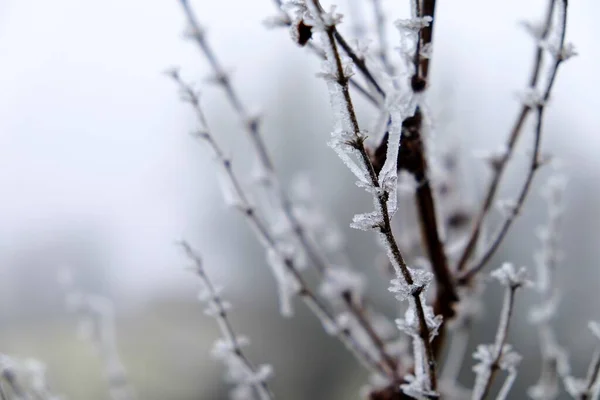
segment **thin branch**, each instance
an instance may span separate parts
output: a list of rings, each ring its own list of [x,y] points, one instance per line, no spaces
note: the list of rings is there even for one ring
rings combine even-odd
[[[243,365],[244,373],[247,382],[242,381],[236,383],[251,385],[258,395],[261,400],[273,400],[274,396],[267,383],[268,374],[263,374],[249,359],[242,350],[242,347],[238,336],[235,332],[230,321],[225,303],[219,294],[212,282],[207,275],[200,257],[192,247],[186,241],[179,243],[187,256],[194,264],[194,270],[201,280],[204,300],[208,303],[210,314],[215,317],[220,332],[225,341],[227,355],[238,361],[227,367],[234,369],[239,364]],[[228,364],[226,357],[224,362]]]
[[[512,373],[520,359],[518,355],[512,352],[510,346],[506,344],[511,319],[514,308],[515,294],[518,289],[529,283],[525,279],[525,271],[522,267],[519,271],[515,271],[513,266],[506,262],[501,268],[493,272],[492,276],[496,278],[506,287],[500,319],[497,330],[494,344],[487,346],[479,346],[477,351],[474,357],[480,359],[480,362],[474,369],[477,375],[472,400],[484,400],[488,395],[495,377],[497,373],[500,369],[507,370]]]
[[[361,134],[358,122],[348,87],[348,82],[337,46],[335,36],[335,30],[333,25],[326,25],[321,12],[322,8],[318,0],[312,0],[312,7],[310,7],[314,17],[319,19],[322,25],[324,26],[331,57],[328,61],[335,63],[336,78],[343,97],[346,110],[354,137],[352,145],[359,153],[362,163],[367,169],[370,182],[376,190],[376,198],[382,214],[383,220],[379,230],[389,250],[392,263],[408,285],[413,285],[415,281],[399,249],[392,232],[390,216],[387,203],[389,193],[380,187],[379,180],[364,144],[364,138]],[[420,295],[422,290],[417,290],[410,295],[413,297],[419,325],[419,334],[424,347],[429,388],[435,391],[437,386],[435,357],[430,342],[431,335],[426,320],[424,306]]]
[[[332,35],[352,61],[357,68],[368,82],[374,87],[377,92],[383,99],[387,96],[372,74],[367,66],[364,58],[357,55],[356,53],[337,29],[334,24],[330,29]],[[324,11],[319,2],[316,3],[312,2],[321,14]]]
[[[477,383],[473,393],[473,400],[484,400],[488,395],[495,377],[500,368],[500,362],[505,348],[506,340],[508,333],[509,322],[512,315],[514,305],[515,289],[507,288],[505,294],[500,323],[496,335],[496,339],[492,347],[493,351],[491,361],[484,367],[488,370],[484,373],[485,378],[481,383]]]
[[[418,2],[422,1],[422,4],[420,8],[420,17],[424,18],[428,17],[432,19],[427,26],[420,30],[420,48],[417,52],[417,55],[420,59],[419,64],[419,68],[416,72],[423,81],[427,82],[428,78],[430,60],[430,56],[423,56],[422,53],[424,49],[426,49],[432,45],[433,33],[433,29],[435,21],[435,15],[436,0],[415,0]],[[433,52],[426,50],[429,55]]]
[[[444,247],[439,233],[435,198],[428,178],[429,174],[426,151],[423,139],[423,112],[418,106],[415,115],[406,119],[403,123],[400,152],[398,156],[398,169],[404,169],[413,175],[417,184],[415,195],[422,241],[429,258],[436,281],[436,298],[434,304],[434,312],[443,316],[445,321],[455,316],[453,307],[459,298],[456,290],[456,286],[449,267]],[[411,81],[411,87],[416,94],[426,90],[431,52],[427,51],[427,56],[423,56],[423,49],[432,46],[433,19],[435,10],[435,0],[424,0],[421,5],[421,0],[416,0],[414,12],[419,19],[424,22],[424,27],[418,30],[416,51],[414,55],[415,71]],[[387,148],[387,133],[375,151],[374,159],[377,173],[383,165]],[[445,328],[443,324],[434,343],[434,351],[438,355],[445,335]]]
[[[333,31],[333,35],[346,54],[348,55],[355,65],[365,78],[375,89],[380,96],[385,99],[386,95],[385,91],[381,87],[370,71],[366,64],[364,57],[359,57],[356,53],[339,32],[334,26]]]
[[[228,99],[243,121],[246,129],[255,148],[258,154],[261,164],[269,171],[273,171],[273,164],[269,156],[265,145],[259,133],[259,122],[257,118],[249,115],[238,94],[231,83],[228,73],[224,70],[212,49],[206,39],[203,29],[198,22],[191,8],[188,0],[179,0],[189,25],[189,35],[199,47],[211,66],[215,75],[215,78],[224,89]]]
[[[356,89],[371,103],[376,106],[380,106],[383,100],[377,98],[366,88],[352,77],[349,80],[350,85]],[[287,12],[282,7],[282,2],[279,0],[274,0],[276,8],[283,13],[287,17],[285,21],[281,21],[283,25],[290,27],[292,24],[292,20]],[[326,57],[323,51],[311,42],[306,44],[310,50],[323,61]],[[367,65],[363,65],[368,75],[371,76],[373,87],[381,89],[366,66]],[[385,94],[379,91],[379,95],[385,98]],[[338,33],[341,38],[346,43],[342,35]],[[350,46],[347,47],[351,50]],[[355,52],[351,51],[354,55]],[[369,80],[366,75],[364,76]],[[357,59],[359,57],[355,55]]]
[[[192,88],[180,79],[178,73],[172,73],[171,77],[176,81],[185,95],[184,100],[190,104],[194,110],[202,127],[206,129],[199,134],[200,138],[207,142],[215,153],[225,172],[238,200],[237,208],[244,216],[257,235],[263,245],[266,249],[271,250],[281,259],[288,275],[293,281],[297,289],[296,293],[321,321],[328,332],[337,336],[368,369],[384,374],[389,373],[361,346],[348,329],[340,327],[334,316],[327,308],[312,292],[298,270],[293,259],[286,254],[276,245],[276,241],[266,224],[257,214],[242,186],[232,170],[231,163],[226,157],[208,130],[205,118],[201,108],[198,96]]]
[[[547,104],[549,100],[552,89],[554,85],[559,67],[566,58],[565,51],[565,41],[567,17],[567,0],[562,0],[564,7],[561,17],[560,35],[559,46],[554,55],[555,59],[548,81],[547,85],[540,99],[533,99],[536,104],[529,104],[525,106],[529,110],[536,109],[536,123],[534,137],[534,145],[529,167],[525,181],[514,205],[494,236],[493,240],[478,261],[460,276],[460,281],[467,282],[486,265],[504,239],[510,227],[520,212],[525,202],[527,196],[530,190],[533,179],[536,172],[542,164],[540,157],[541,140],[543,131],[543,119]],[[468,244],[461,260],[463,260],[469,246]],[[459,262],[459,271],[461,266]],[[554,4],[554,0],[550,3]],[[496,188],[492,190],[495,192]]]
[[[483,227],[483,224],[490,210],[497,192],[502,177],[508,163],[513,153],[517,141],[521,134],[524,125],[530,113],[535,107],[527,103],[523,103],[507,141],[506,147],[502,155],[493,164],[493,176],[488,186],[484,200],[477,215],[468,241],[457,263],[456,270],[461,271],[465,269],[470,258],[476,246]],[[529,83],[529,87],[532,91],[537,87],[543,60],[544,43],[549,37],[556,0],[550,0],[543,29],[540,35],[537,39],[536,48],[535,59]],[[563,39],[566,26],[566,0],[563,0],[565,5],[565,16],[562,27],[563,31]],[[564,43],[561,39],[561,50]],[[556,67],[552,74],[556,75]]]

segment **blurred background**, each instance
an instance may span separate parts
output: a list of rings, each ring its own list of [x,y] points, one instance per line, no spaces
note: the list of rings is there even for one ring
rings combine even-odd
[[[185,237],[200,250],[211,278],[226,287],[224,295],[235,305],[231,317],[238,330],[253,339],[248,353],[257,362],[270,362],[277,372],[272,386],[281,399],[354,399],[367,377],[337,341],[329,337],[300,303],[292,320],[279,317],[275,284],[265,264],[263,250],[242,218],[223,204],[210,152],[188,134],[195,128],[194,117],[162,72],[173,65],[181,66],[182,76],[199,84],[207,119],[245,180],[252,161],[249,143],[220,89],[204,82],[211,69],[191,42],[183,40],[184,18],[177,1],[0,0],[0,353],[45,361],[53,389],[71,399],[107,399],[101,366],[89,344],[77,338],[77,318],[67,312],[56,276],[60,268],[70,267],[81,289],[110,297],[116,304],[119,347],[140,399],[207,400],[227,398],[221,365],[210,358],[209,350],[218,333],[214,321],[206,317],[196,299],[197,279],[184,268],[189,263],[173,243]],[[244,102],[263,115],[263,132],[283,183],[302,172],[311,178],[320,203],[342,229],[355,266],[369,277],[369,296],[393,317],[395,301],[387,292],[388,281],[375,267],[379,251],[373,235],[348,228],[352,215],[370,209],[370,199],[355,187],[351,174],[326,144],[332,125],[325,83],[314,75],[321,68],[314,56],[293,44],[286,29],[266,29],[262,21],[276,12],[271,1],[191,1],[219,58],[230,71]],[[499,148],[506,138],[519,105],[516,93],[524,88],[533,58],[533,41],[517,23],[522,20],[539,20],[544,15],[545,0],[489,2],[459,0],[438,4],[429,101],[440,141],[458,144],[468,173],[464,185],[475,203],[487,176],[472,151]],[[559,157],[569,179],[563,245],[566,256],[559,275],[564,294],[557,328],[560,342],[569,348],[576,375],[583,375],[594,341],[586,328],[588,319],[600,319],[597,291],[600,280],[598,261],[600,151],[599,128],[600,48],[596,42],[600,29],[593,19],[600,11],[600,3],[593,0],[571,1],[567,36],[580,54],[561,68],[547,115],[543,149]],[[541,170],[524,212],[492,263],[493,267],[504,261],[530,266],[538,243],[534,228],[546,221],[539,189],[551,171]],[[524,389],[538,377],[536,333],[526,320],[533,294],[522,294],[510,338],[524,358],[513,398],[525,398]],[[340,29],[351,38],[354,24],[364,25],[374,39],[374,25],[369,1],[354,1],[354,13],[346,0],[335,2],[346,16]],[[477,326],[474,344],[493,341],[500,291],[491,284],[486,315]],[[408,15],[408,1],[382,0],[389,24],[389,42],[396,48],[399,36],[390,21]],[[501,191],[513,195],[524,172],[525,144]],[[361,117],[370,122],[370,107],[357,100]],[[468,361],[461,382],[470,386],[473,378]]]

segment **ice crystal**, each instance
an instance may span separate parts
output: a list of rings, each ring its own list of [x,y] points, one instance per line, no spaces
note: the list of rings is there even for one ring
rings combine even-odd
[[[336,267],[326,269],[324,277],[320,288],[320,292],[323,297],[330,299],[340,299],[347,294],[349,294],[357,299],[361,298],[363,294],[365,286],[365,282],[364,277],[353,271],[348,268]]]

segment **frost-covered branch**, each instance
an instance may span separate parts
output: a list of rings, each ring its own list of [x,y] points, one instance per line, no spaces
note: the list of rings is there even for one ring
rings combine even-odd
[[[565,45],[565,38],[567,19],[567,0],[549,0],[548,12],[542,29],[533,29],[536,46],[535,61],[527,93],[503,151],[489,160],[493,175],[486,192],[485,198],[477,215],[467,243],[458,262],[456,269],[460,271],[465,270],[478,242],[485,220],[493,204],[501,179],[523,129],[525,122],[532,111],[536,111],[537,119],[534,137],[534,146],[529,169],[526,179],[514,205],[500,227],[491,243],[480,258],[470,267],[470,271],[463,275],[463,281],[467,280],[483,267],[491,257],[502,241],[510,226],[520,210],[528,193],[534,175],[541,164],[539,153],[541,141],[543,116],[556,76],[558,69],[562,62],[574,54],[571,47]],[[543,63],[543,54],[545,50],[549,50],[554,60],[552,69],[543,92],[538,89],[540,73]],[[558,30],[559,34],[558,45],[549,45],[553,16],[559,2],[561,12]]]
[[[573,399],[580,400],[597,400],[600,396],[600,344],[598,344],[592,356],[592,359],[589,365],[586,378],[582,379],[578,379],[568,375],[564,380],[565,387]],[[590,321],[588,325],[589,328],[597,339],[600,340],[600,322]]]
[[[406,171],[412,175],[416,182],[415,197],[423,246],[428,255],[436,282],[436,298],[433,309],[447,320],[454,316],[454,306],[458,300],[455,284],[448,263],[446,254],[439,230],[436,204],[429,178],[430,172],[427,152],[425,146],[424,123],[425,115],[423,107],[418,106],[414,112],[406,115],[402,123],[402,131],[398,156],[397,169]],[[414,61],[410,79],[410,89],[418,101],[422,101],[420,94],[426,89],[429,60],[431,56],[431,28],[433,21],[435,2],[415,0],[412,4],[412,18],[395,22],[401,34],[402,52]],[[388,132],[373,153],[373,163],[377,173],[387,160]],[[437,354],[444,336],[444,327],[434,344]]]
[[[205,32],[203,28],[197,20],[192,10],[188,0],[179,0],[185,14],[188,24],[188,30],[185,34],[196,43],[208,61],[214,73],[214,81],[223,87],[228,99],[235,110],[239,115],[259,156],[260,163],[269,171],[273,171],[273,165],[266,148],[265,144],[260,135],[259,129],[260,121],[258,116],[250,115],[242,102],[240,97],[231,82],[229,74],[221,65],[214,52],[206,39]]]
[[[472,396],[472,400],[482,400],[487,397],[498,370],[506,370],[509,375],[505,384],[499,395],[506,396],[514,379],[517,366],[521,358],[506,341],[509,329],[510,321],[514,308],[516,290],[529,284],[525,277],[525,268],[516,270],[512,264],[506,263],[492,273],[492,277],[496,278],[506,289],[495,341],[492,345],[479,345],[473,357],[480,361],[473,369],[476,374],[476,379]]]
[[[270,18],[265,22],[269,27],[282,26],[289,28],[293,39],[298,45],[307,47],[316,55],[323,60],[325,59],[325,52],[309,40],[312,38],[312,26],[306,24],[302,18],[295,18],[289,15],[287,9],[296,5],[292,1],[284,3],[280,0],[274,0],[275,4],[278,9],[279,15]],[[382,93],[373,94],[354,78],[350,78],[349,83],[371,103],[378,107],[382,102]],[[367,72],[372,78],[372,75],[367,68]],[[339,36],[345,41],[342,35]]]
[[[246,338],[236,334],[229,319],[228,312],[231,305],[221,297],[219,288],[215,287],[207,275],[200,257],[197,253],[185,240],[181,245],[185,253],[194,264],[193,270],[200,279],[201,285],[199,300],[207,305],[204,313],[216,319],[222,338],[215,342],[213,350],[214,356],[222,361],[228,367],[228,376],[236,386],[231,395],[231,399],[253,399],[252,390],[254,390],[260,400],[272,400],[274,397],[266,382],[272,375],[272,366],[265,364],[257,367],[247,358],[241,347],[249,342]]]
[[[491,241],[478,260],[461,276],[461,280],[466,281],[483,268],[501,244],[513,222],[519,214],[524,204],[531,187],[535,173],[543,164],[540,153],[544,114],[554,85],[559,67],[562,63],[574,54],[570,46],[567,46],[565,41],[567,18],[567,0],[559,0],[559,33],[558,45],[552,45],[549,41],[543,44],[551,54],[553,58],[552,67],[544,91],[539,93],[534,85],[524,101],[522,114],[524,119],[530,109],[536,111],[536,122],[534,134],[534,143],[528,171],[523,185],[515,201],[508,207],[507,214]],[[521,128],[517,131],[513,131],[514,141],[509,142],[507,146],[508,151],[498,160],[498,164],[494,166],[496,174],[492,182],[491,190],[488,194],[488,198],[495,193],[497,185],[496,180],[499,182],[502,172],[509,158]],[[460,262],[464,262],[469,245],[475,236],[471,236],[471,240],[465,249]],[[461,264],[459,263],[459,271]]]
[[[374,168],[364,144],[365,137],[360,129],[348,87],[348,78],[351,73],[351,64],[345,64],[338,50],[334,32],[335,24],[340,21],[341,16],[333,12],[323,12],[318,0],[313,0],[306,3],[306,14],[311,16],[314,29],[322,34],[323,46],[326,50],[327,57],[322,74],[327,81],[335,119],[333,138],[330,144],[358,179],[357,185],[364,188],[373,195],[376,211],[366,214],[356,215],[351,226],[358,229],[378,231],[391,262],[397,274],[393,288],[400,300],[408,300],[410,305],[404,320],[400,322],[401,328],[412,334],[415,353],[415,376],[404,390],[420,397],[437,397],[436,389],[437,385],[435,359],[431,345],[431,341],[436,334],[440,323],[439,318],[434,318],[432,310],[424,304],[424,292],[430,280],[427,272],[420,270],[411,270],[404,261],[393,234],[391,226],[391,218],[396,209],[397,164],[402,116],[415,107],[403,98],[396,98],[392,110],[392,125],[390,130],[386,161],[378,175]],[[351,156],[355,156],[358,160],[354,161]]]
[[[77,288],[69,271],[63,271],[59,279],[66,293],[67,306],[80,316],[80,331],[93,345],[102,361],[109,389],[111,400],[135,400],[137,396],[133,387],[130,382],[118,351],[115,323],[114,307],[112,301],[108,298],[83,292]]]
[[[255,232],[259,240],[267,252],[267,259],[277,282],[279,293],[281,313],[288,316],[292,314],[292,300],[294,296],[298,295],[319,319],[328,333],[337,336],[365,366],[372,370],[385,375],[386,371],[378,361],[358,342],[349,329],[340,325],[332,313],[310,289],[301,274],[292,255],[287,248],[280,246],[267,225],[258,214],[256,210],[233,171],[231,161],[227,159],[209,131],[204,115],[201,108],[198,94],[189,85],[182,81],[177,71],[173,70],[169,74],[179,86],[183,101],[191,105],[197,117],[201,128],[197,135],[207,143],[215,154],[218,167],[221,172],[222,183],[226,200],[243,214],[246,220]]]
[[[541,248],[535,255],[537,270],[535,286],[541,298],[541,302],[531,310],[530,317],[531,322],[537,326],[541,353],[541,373],[538,382],[528,390],[529,397],[538,400],[553,400],[559,395],[559,389],[560,377],[566,374],[568,367],[565,352],[557,342],[552,324],[557,316],[557,311],[560,300],[559,286],[555,276],[557,268],[561,258],[560,241],[560,226],[564,208],[565,178],[559,175],[554,175],[547,181],[543,192],[548,204],[548,223],[539,229],[538,236],[541,242]]]
[[[428,77],[430,58],[432,51],[433,26],[435,21],[434,17],[436,0],[412,0],[413,9],[416,19],[415,21],[419,21],[423,24],[418,26],[418,38],[416,42],[416,49],[414,53],[414,73],[411,79],[411,86],[416,93],[422,91],[428,86]]]

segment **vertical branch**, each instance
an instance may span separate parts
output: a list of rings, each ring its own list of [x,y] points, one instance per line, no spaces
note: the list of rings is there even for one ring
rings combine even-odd
[[[402,256],[392,232],[390,211],[387,204],[390,193],[387,188],[381,186],[377,174],[364,145],[364,137],[361,133],[348,87],[348,78],[336,43],[335,16],[328,14],[325,18],[318,0],[311,0],[307,5],[314,17],[320,24],[319,29],[323,31],[328,61],[331,69],[328,74],[332,86],[330,90],[332,103],[337,107],[341,108],[337,117],[343,119],[342,124],[347,124],[351,131],[347,133],[351,138],[344,139],[345,143],[356,151],[362,166],[366,169],[364,178],[372,185],[375,200],[381,213],[381,221],[376,225],[387,248],[390,259],[398,274],[406,283],[410,287],[415,286],[410,294],[415,310],[419,328],[418,332],[423,348],[428,389],[434,392],[437,388],[436,365],[434,353],[430,341],[433,336],[428,325],[425,308],[421,295],[424,288],[413,277],[411,272]],[[358,166],[353,166],[353,171],[362,177],[363,171]]]
[[[400,151],[398,158],[398,170],[404,169],[413,176],[417,184],[415,196],[423,245],[430,261],[436,282],[436,298],[434,304],[434,312],[443,316],[444,320],[454,317],[454,305],[459,299],[439,232],[435,200],[429,179],[429,170],[423,136],[423,112],[418,106],[414,116],[406,118],[403,123]],[[429,67],[431,52],[435,6],[435,0],[416,0],[415,19],[404,23],[411,29],[417,29],[416,48],[414,58],[415,70],[411,79],[411,86],[414,93],[421,93],[427,88]],[[377,173],[383,164],[382,157],[385,153],[387,135],[375,151],[375,158]],[[443,324],[434,343],[435,354],[439,353],[445,334],[445,329]]]
[[[492,276],[499,280],[505,287],[505,294],[500,319],[498,326],[494,343],[491,345],[479,345],[473,357],[481,361],[473,368],[476,373],[476,381],[473,391],[472,400],[484,400],[488,395],[495,377],[497,373],[500,369],[507,370],[511,375],[516,373],[516,366],[520,361],[520,356],[511,350],[511,346],[506,343],[511,319],[514,308],[515,294],[517,289],[524,286],[529,285],[529,283],[525,278],[525,270],[522,268],[516,272],[512,264],[504,263],[502,267],[492,273]],[[511,382],[510,375],[507,383]]]

